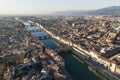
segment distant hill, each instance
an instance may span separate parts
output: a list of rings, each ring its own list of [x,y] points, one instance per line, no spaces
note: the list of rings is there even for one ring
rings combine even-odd
[[[120,6],[113,6],[109,7],[96,10],[72,10],[66,11],[56,12],[53,14],[64,15],[120,15]]]

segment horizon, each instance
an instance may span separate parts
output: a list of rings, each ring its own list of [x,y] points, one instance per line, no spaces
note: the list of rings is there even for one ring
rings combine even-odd
[[[80,1],[76,0],[60,0],[62,1],[56,0],[48,0],[50,1],[46,0],[8,0],[10,1],[4,0],[0,0],[0,15],[17,15],[15,16],[20,15],[47,15],[51,14],[55,12],[64,11],[80,10],[94,10],[101,9],[106,7],[115,6],[120,6],[120,1],[110,0],[105,0],[107,1],[102,0],[98,1],[94,0],[89,1],[91,0],[83,0],[85,1],[79,0]]]

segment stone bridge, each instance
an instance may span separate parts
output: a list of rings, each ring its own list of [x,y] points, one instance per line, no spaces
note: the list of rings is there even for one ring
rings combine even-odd
[[[55,48],[55,52],[59,53],[71,51],[72,49],[72,47],[70,46],[66,46],[68,47],[63,47],[56,49]]]
[[[42,36],[38,36],[39,39],[42,40],[46,39],[50,39],[50,36],[46,35]]]

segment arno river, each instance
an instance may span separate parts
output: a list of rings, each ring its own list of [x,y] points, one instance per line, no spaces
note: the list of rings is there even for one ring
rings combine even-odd
[[[65,63],[65,68],[70,74],[71,75],[76,79],[74,80],[102,80],[100,78],[96,76],[93,72],[89,70],[88,65],[84,63],[78,58],[75,56],[73,52],[69,52],[65,53],[60,53],[59,55],[64,59]],[[45,45],[51,49],[55,49],[60,47],[58,45],[57,47],[57,43],[56,45],[52,39],[47,39],[45,40],[41,40]],[[36,36],[40,36],[45,35],[45,33],[41,31],[42,32],[37,32],[31,33]]]

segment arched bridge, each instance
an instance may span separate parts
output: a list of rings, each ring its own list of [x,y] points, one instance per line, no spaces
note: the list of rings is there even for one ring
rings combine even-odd
[[[66,46],[68,47],[63,47],[56,49],[55,48],[55,52],[59,53],[71,51],[72,49],[72,47],[70,46]]]
[[[35,30],[27,30],[31,33],[36,32],[41,32],[41,30],[37,29],[33,29]]]
[[[38,36],[39,39],[42,40],[46,39],[50,39],[50,36],[46,35],[42,36]]]

